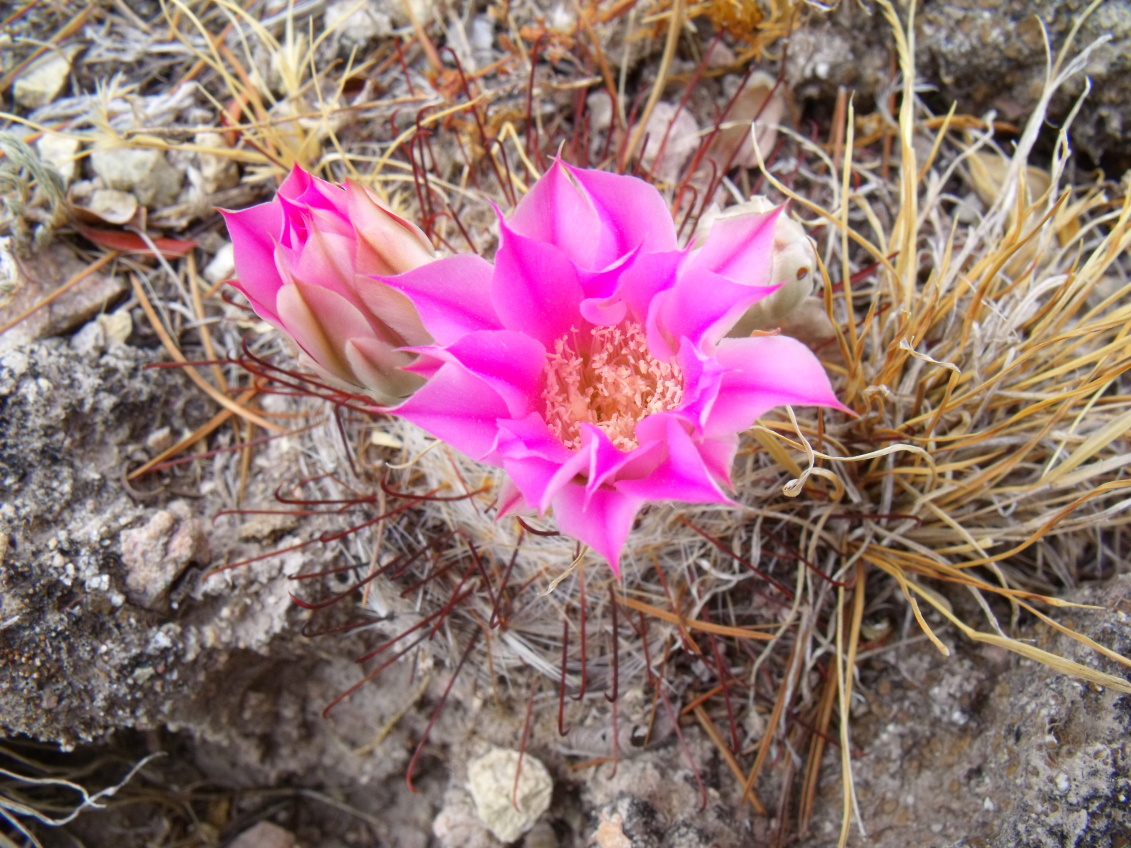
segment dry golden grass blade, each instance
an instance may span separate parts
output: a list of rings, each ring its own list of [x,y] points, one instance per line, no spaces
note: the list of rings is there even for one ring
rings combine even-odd
[[[1128,433],[1131,429],[1131,409],[1123,414],[1111,420],[1089,436],[1067,457],[1048,472],[1042,476],[1041,483],[1050,484],[1072,471],[1104,449],[1109,448],[1116,439],[1126,439]],[[1115,462],[1110,463],[1107,470],[1121,467],[1127,457],[1111,457]],[[1071,479],[1073,484],[1080,482],[1088,477],[1078,477]],[[1093,476],[1098,470],[1086,476]]]
[[[638,599],[626,595],[621,599],[624,605],[635,611],[644,613],[655,618],[690,630],[741,639],[760,641],[773,641],[776,637],[771,634],[746,628],[734,627],[693,619],[689,619],[676,613],[656,607]],[[767,627],[776,627],[776,625],[767,625]]]
[[[916,276],[917,242],[916,222],[918,218],[919,198],[916,177],[918,170],[913,142],[915,127],[915,68],[914,33],[915,1],[911,0],[905,11],[909,22],[906,31],[889,0],[878,0],[880,7],[888,21],[894,38],[902,76],[903,85],[899,116],[900,164],[900,202],[898,214],[885,253],[896,255],[896,275],[893,281],[899,293],[897,302],[905,310],[910,309],[913,295],[913,284]]]
[[[837,651],[836,662],[837,695],[840,720],[840,749],[843,790],[843,812],[839,846],[847,845],[853,812],[863,831],[852,773],[849,710],[865,597],[865,572],[862,563],[857,563],[851,608],[851,619],[846,637],[844,625],[844,613],[848,603],[845,587],[838,587],[836,642]]]
[[[138,468],[126,475],[126,480],[131,481],[145,474],[158,465],[192,447],[217,429],[235,414],[232,410],[225,408],[219,412],[211,419],[188,436],[166,449]],[[240,406],[247,404],[258,392],[254,389],[247,389],[234,399],[235,403]]]
[[[631,162],[641,142],[649,120],[664,90],[679,41],[684,19],[684,0],[672,0],[671,12],[667,23],[668,29],[664,49],[655,81],[638,121],[631,132],[622,154],[620,164],[622,171]]]
[[[804,669],[804,654],[808,646],[810,620],[807,615],[802,615],[797,628],[797,639],[793,647],[778,690],[752,765],[743,784],[743,796],[757,783],[767,762],[770,749],[777,736],[778,731],[799,677]]]
[[[272,433],[279,434],[284,433],[284,429],[223,394],[205,381],[203,377],[192,368],[161,322],[137,276],[131,275],[131,284],[135,294],[154,330],[173,359],[186,366],[183,372],[218,404],[243,419],[255,424]]]
[[[205,312],[202,298],[200,281],[197,275],[195,257],[190,253],[187,258],[187,286],[191,295],[193,308],[197,321],[202,343],[207,357],[212,363],[210,367],[215,381],[220,390],[226,392],[228,388],[227,382],[220,367],[216,362],[218,358]]]
[[[838,684],[836,675],[829,675],[823,683],[814,721],[814,732],[811,736],[803,774],[798,812],[798,824],[801,835],[807,833],[815,809],[824,754],[826,749],[834,706],[837,702]]]
[[[746,776],[710,718],[706,711],[701,705],[696,705],[693,711],[701,726],[711,740],[731,771],[732,775],[740,782],[744,782]],[[749,802],[754,810],[760,815],[766,815],[766,809],[751,787],[743,794],[743,799]]]

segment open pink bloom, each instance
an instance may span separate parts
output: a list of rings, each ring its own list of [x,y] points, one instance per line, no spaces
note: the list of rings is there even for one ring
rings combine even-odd
[[[434,259],[434,250],[424,233],[386,208],[370,191],[355,183],[338,185],[321,180],[296,167],[281,185],[274,200],[239,212],[223,211],[233,243],[237,282],[233,283],[248,299],[257,314],[293,338],[311,365],[338,381],[364,390],[382,403],[396,403],[421,385],[421,378],[400,369],[416,357],[402,348],[431,342],[410,299],[372,276],[395,275],[418,267]]]
[[[532,187],[509,220],[500,221],[501,240],[494,265],[474,255],[443,258],[385,282],[410,296],[435,343],[411,349],[421,357],[411,368],[428,381],[395,412],[477,460],[505,469],[516,490],[502,500],[504,511],[524,505],[554,513],[559,529],[593,547],[618,571],[620,554],[640,506],[649,501],[732,503],[725,492],[740,433],[774,405],[809,404],[841,408],[819,361],[803,344],[787,337],[723,338],[750,305],[775,290],[769,283],[775,211],[719,221],[702,247],[681,250],[669,210],[657,190],[635,178],[573,168],[559,161]]]

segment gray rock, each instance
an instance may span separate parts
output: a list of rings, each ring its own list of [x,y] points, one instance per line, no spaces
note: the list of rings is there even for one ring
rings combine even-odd
[[[353,659],[368,641],[312,640],[300,635],[305,615],[290,599],[297,586],[282,575],[326,561],[322,547],[296,551],[202,582],[200,570],[188,565],[170,587],[177,603],[138,604],[124,529],[144,530],[156,555],[191,564],[197,540],[182,528],[206,523],[212,547],[233,561],[264,552],[264,542],[240,542],[238,519],[209,520],[229,502],[189,473],[179,481],[195,499],[171,502],[160,481],[135,481],[132,496],[120,481],[124,470],[149,457],[144,442],[153,431],[189,432],[216,411],[177,369],[145,369],[160,356],[128,345],[112,344],[96,359],[80,353],[58,338],[0,354],[0,692],[0,733],[72,746],[129,728],[184,734],[195,768],[226,784],[266,785],[300,777],[304,784],[359,786],[389,780],[381,798],[403,791],[405,762],[428,717],[405,716],[378,755],[364,753],[376,730],[411,702],[411,666],[396,666],[323,720],[322,708],[359,679]],[[266,469],[250,483],[246,497],[271,506],[272,491],[295,468],[298,446],[279,439],[261,453]],[[405,809],[427,817],[428,809],[406,792]],[[283,548],[297,541],[293,535],[276,543]],[[290,533],[285,523],[272,532]],[[145,546],[135,539],[134,555]]]
[[[1086,0],[1009,0],[991,3],[984,0],[954,0],[925,4],[917,22],[921,74],[941,85],[941,93],[975,114],[994,108],[1004,120],[1023,125],[1039,96],[1046,71],[1045,30],[1055,58],[1070,31],[1089,4]],[[1131,107],[1131,1],[1106,0],[1084,21],[1071,49],[1073,56],[1099,38],[1111,38],[1091,54],[1084,74],[1077,75],[1054,100],[1050,118],[1055,123],[1065,118],[1089,78],[1093,86],[1070,132],[1076,148],[1099,160],[1108,153],[1123,163],[1120,167],[1131,167],[1131,154],[1125,141]]]
[[[915,25],[917,71],[921,82],[935,86],[941,109],[956,101],[960,111],[980,116],[992,108],[1002,120],[1023,124],[1037,102],[1047,69],[1042,21],[1055,58],[1072,27],[1089,4],[1086,0],[956,0],[940,2],[921,3]],[[878,10],[870,13],[859,3],[841,3],[832,13],[816,15],[791,36],[785,73],[792,89],[803,99],[831,101],[841,85],[855,94],[858,115],[891,88],[892,79],[891,28]],[[1089,79],[1092,88],[1070,130],[1074,147],[1098,161],[1104,160],[1116,174],[1131,166],[1131,151],[1125,141],[1126,123],[1131,112],[1131,1],[1107,0],[1083,23],[1072,48],[1073,56],[1098,38],[1109,38],[1091,54],[1086,69],[1055,97],[1048,117],[1054,123],[1065,119]]]
[[[172,509],[155,511],[144,525],[122,532],[120,539],[122,562],[127,568],[124,578],[129,598],[144,606],[152,607],[157,600],[166,594],[174,582],[190,564],[207,565],[210,559],[209,545],[204,525],[189,513],[187,505],[182,501],[173,505]]]
[[[0,352],[13,350],[34,340],[65,333],[75,329],[109,307],[123,295],[128,286],[125,276],[94,271],[46,305],[39,308],[0,335]],[[0,326],[36,307],[59,289],[60,285],[85,271],[89,264],[63,243],[55,242],[29,256],[6,265],[13,275],[11,284],[16,291],[12,300],[0,309]],[[5,264],[6,248],[0,243],[0,264]]]
[[[998,649],[956,642],[952,658],[944,659],[927,644],[900,646],[863,670],[859,691],[865,700],[855,718],[851,743],[864,753],[853,762],[856,793],[871,845],[883,848],[911,845],[1002,848],[1118,845],[1131,829],[1131,697],[1101,689]],[[1131,575],[1120,576],[1106,585],[1095,585],[1071,594],[1069,599],[1101,608],[1056,611],[1057,620],[1125,656],[1131,656]],[[1015,634],[1046,650],[1126,678],[1129,670],[1042,626]],[[837,804],[841,790],[835,754],[828,757],[821,795],[830,808]],[[813,828],[812,848],[832,848],[840,823],[826,813]]]
[[[343,40],[353,44],[361,44],[390,36],[393,30],[393,23],[389,15],[378,0],[334,0],[327,4],[324,14],[324,26],[329,31],[336,31]]]
[[[281,827],[270,822],[263,821],[242,832],[236,839],[229,844],[229,848],[294,848],[296,841],[293,834]]]
[[[91,167],[109,188],[132,193],[142,205],[156,209],[169,205],[175,201],[183,183],[183,174],[170,165],[163,151],[153,148],[116,148],[95,149],[90,155]]]
[[[54,101],[61,94],[71,70],[70,56],[53,48],[29,65],[15,80],[12,91],[17,103],[27,109],[37,109]]]
[[[194,145],[202,149],[197,154],[203,189],[208,195],[237,185],[241,179],[238,165],[234,158],[221,153],[207,152],[211,150],[223,150],[229,148],[223,133],[209,131],[198,133],[194,136]]]
[[[531,829],[549,806],[554,783],[544,765],[536,758],[528,754],[520,759],[519,752],[507,749],[494,748],[468,764],[468,786],[479,818],[500,841],[507,843],[514,842]]]

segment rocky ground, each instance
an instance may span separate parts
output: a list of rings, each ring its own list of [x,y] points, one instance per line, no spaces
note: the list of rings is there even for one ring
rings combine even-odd
[[[523,735],[526,693],[488,693],[472,681],[457,685],[415,768],[414,793],[405,781],[406,768],[448,678],[425,664],[396,664],[324,717],[321,710],[359,678],[354,658],[372,644],[370,634],[303,636],[312,614],[292,602],[289,576],[326,552],[316,545],[204,580],[207,569],[312,538],[335,525],[333,518],[218,514],[232,505],[240,477],[237,459],[197,463],[157,484],[125,481],[125,474],[216,415],[216,407],[177,369],[147,368],[167,358],[134,299],[118,311],[130,321],[109,320],[128,295],[121,279],[95,296],[59,301],[50,318],[0,336],[0,724],[9,741],[0,748],[0,813],[30,824],[19,798],[61,817],[79,796],[18,780],[11,775],[63,777],[94,789],[113,784],[146,754],[160,753],[100,810],[88,810],[64,828],[35,827],[44,845],[228,845],[243,848],[500,845],[475,811],[478,759],[496,748],[517,748]],[[953,656],[944,659],[911,622],[897,640],[861,658],[853,712],[852,769],[860,816],[848,844],[882,846],[1123,846],[1131,844],[1131,700],[993,648],[971,644],[933,620]],[[530,805],[550,791],[548,809],[518,845],[684,848],[785,844],[832,847],[841,828],[840,752],[830,744],[808,834],[785,833],[794,803],[769,784],[767,816],[750,813],[717,750],[693,723],[630,755],[616,766],[575,768],[584,758],[565,754],[550,711],[538,711],[525,750],[545,766],[544,778],[530,765]],[[1019,120],[1043,71],[1043,33],[1029,13],[1044,14],[1050,39],[1061,44],[1080,4],[924,4],[918,23],[923,73],[938,86],[931,96]],[[890,36],[878,13],[846,3],[831,15],[806,15],[783,60],[787,85],[803,108],[830,104],[842,85],[883,103],[891,82]],[[1078,45],[1110,33],[1091,56],[1093,92],[1077,119],[1075,139],[1092,164],[1126,167],[1121,127],[1131,109],[1127,77],[1128,5],[1107,0],[1077,35]],[[1131,578],[1117,562],[1100,582],[1066,590],[1068,598],[1097,608],[1069,610],[1059,620],[1118,653],[1131,656]],[[241,503],[265,505],[308,456],[300,439],[267,442],[255,455]],[[1040,647],[1112,673],[1121,668],[1065,636],[1022,619],[1019,633]],[[73,273],[65,248],[56,256],[55,284]],[[0,822],[0,844],[25,844],[17,831]],[[702,797],[689,758],[706,784]],[[2,324],[19,309],[0,310]]]

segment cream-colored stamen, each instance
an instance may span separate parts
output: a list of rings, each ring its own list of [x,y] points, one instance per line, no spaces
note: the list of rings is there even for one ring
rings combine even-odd
[[[627,323],[615,327],[599,326],[592,328],[587,352],[579,349],[576,330],[558,339],[548,353],[543,374],[544,417],[551,430],[567,448],[576,450],[581,444],[580,424],[589,423],[603,430],[617,448],[628,451],[638,446],[635,425],[647,415],[676,408],[682,399],[684,374],[676,362],[660,362],[649,352],[644,331],[639,324]]]

